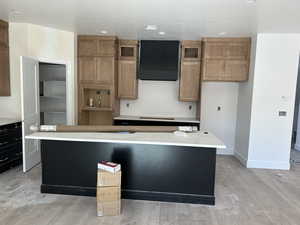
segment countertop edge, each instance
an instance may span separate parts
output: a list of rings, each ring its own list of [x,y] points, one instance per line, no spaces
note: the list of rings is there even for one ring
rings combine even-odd
[[[163,119],[158,119],[160,118],[156,119],[155,118],[151,119],[153,118],[146,119],[148,118],[131,117],[122,116],[118,116],[113,118],[115,120],[123,120],[140,121],[153,121],[164,122],[168,122],[172,123],[172,122],[176,123],[174,122],[191,123],[200,123],[200,121],[195,119],[196,120],[191,119],[177,118],[171,119],[173,120]]]
[[[41,137],[29,136],[24,137],[27,139],[44,140],[49,140],[68,141],[88,142],[99,142],[106,143],[104,142],[111,143],[120,143],[139,144],[158,145],[163,145],[180,146],[193,147],[212,148],[224,149],[227,147],[224,145],[217,145],[197,144],[193,144],[175,143],[167,142],[147,141],[136,141],[128,140],[130,141],[120,140],[100,139],[76,138],[68,138],[48,137]]]

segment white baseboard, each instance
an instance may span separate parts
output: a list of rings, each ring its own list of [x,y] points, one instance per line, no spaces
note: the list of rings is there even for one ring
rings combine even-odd
[[[234,155],[234,153],[233,149],[229,149],[225,148],[227,149],[217,149],[217,155]]]
[[[237,152],[234,152],[234,156],[241,162],[242,166],[243,164],[246,168],[247,166],[247,159],[241,154]]]
[[[243,165],[248,168],[268,169],[289,170],[290,168],[290,163],[289,161],[285,162],[287,161],[269,161],[253,160],[249,160],[241,154],[237,152],[234,152],[234,155],[242,164]]]
[[[288,161],[268,161],[252,160],[248,160],[247,163],[247,168],[251,168],[268,169],[272,169],[285,170],[289,170],[290,168],[290,162]]]

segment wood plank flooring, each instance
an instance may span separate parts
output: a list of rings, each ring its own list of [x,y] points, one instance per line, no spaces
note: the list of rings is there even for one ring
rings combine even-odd
[[[217,156],[216,189],[216,206],[209,206],[175,203],[129,200],[122,200],[122,215],[112,217],[96,217],[96,199],[92,197],[69,196],[45,194],[40,194],[40,167],[35,168],[27,174],[23,174],[20,167],[11,170],[0,175],[0,225],[105,225],[228,225],[300,225],[300,165],[294,165],[290,171],[251,169],[245,169],[233,156]]]

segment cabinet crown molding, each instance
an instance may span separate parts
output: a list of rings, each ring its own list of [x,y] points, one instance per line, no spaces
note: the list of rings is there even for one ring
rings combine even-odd
[[[181,40],[181,45],[184,46],[197,47],[201,46],[201,40],[183,40],[182,42]]]
[[[134,45],[134,46],[138,45],[138,41],[136,40],[131,40],[119,39],[119,45]]]
[[[118,39],[117,36],[108,36],[92,35],[78,35],[78,40],[116,40]]]

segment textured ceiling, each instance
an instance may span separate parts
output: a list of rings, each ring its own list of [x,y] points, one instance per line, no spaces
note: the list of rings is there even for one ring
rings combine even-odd
[[[12,22],[25,22],[47,26],[75,32],[82,34],[101,34],[100,30],[107,30],[109,35],[117,35],[122,38],[155,39],[198,39],[204,36],[222,36],[221,33],[225,36],[248,36],[260,32],[281,32],[300,33],[300,0],[258,0],[254,3],[249,3],[249,0],[186,0],[182,1],[176,0],[69,0],[0,0],[0,18],[8,20]],[[145,31],[145,25],[152,24],[159,26],[157,31]],[[163,37],[157,33],[162,30],[166,33]]]

